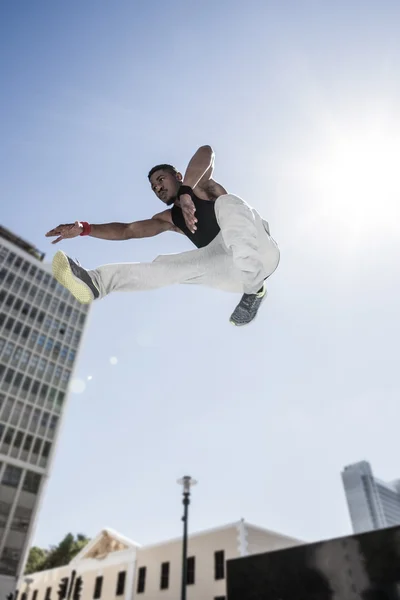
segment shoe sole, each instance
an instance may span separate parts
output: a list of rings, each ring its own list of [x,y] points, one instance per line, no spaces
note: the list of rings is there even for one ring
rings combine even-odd
[[[260,309],[263,303],[267,296],[267,290],[262,297],[262,302],[261,302],[258,310],[255,316],[252,320],[247,323],[237,323],[231,319],[229,320],[230,324],[236,327],[242,327],[247,326],[253,323],[256,319],[258,315]]]
[[[64,252],[58,251],[55,255],[52,262],[52,271],[55,278],[62,286],[69,290],[76,300],[82,304],[90,304],[94,299],[93,293],[87,285],[76,277],[72,272],[68,258]]]

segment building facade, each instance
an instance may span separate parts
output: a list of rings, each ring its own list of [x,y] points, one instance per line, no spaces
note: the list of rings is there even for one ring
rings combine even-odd
[[[104,529],[67,566],[22,577],[18,583],[18,600],[41,600],[45,598],[58,598],[60,586],[65,585],[73,598],[77,580],[81,582],[80,600],[129,600],[142,598],[146,600],[175,600],[180,599],[182,567],[182,542],[181,538],[143,547],[110,529]],[[187,583],[187,600],[226,600],[226,561],[254,553],[286,548],[301,544],[298,540],[251,525],[242,520],[236,523],[193,534],[188,538]]]
[[[360,533],[393,526],[400,525],[400,481],[384,482],[374,477],[370,464],[366,460],[345,467],[342,473],[342,478],[354,533]]]
[[[81,305],[52,277],[50,264],[43,263],[44,255],[28,243],[0,226],[0,590],[14,589],[16,580],[23,568],[41,498],[49,472],[65,405],[68,384],[73,370],[87,317],[87,307]]]

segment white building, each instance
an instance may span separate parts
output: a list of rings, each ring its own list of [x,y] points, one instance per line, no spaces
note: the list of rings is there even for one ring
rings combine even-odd
[[[143,547],[110,529],[103,529],[80,553],[68,566],[41,572],[21,578],[18,582],[18,600],[38,600],[58,598],[58,592],[64,579],[68,579],[67,587],[72,599],[77,579],[82,577],[82,592],[80,600],[129,600],[142,598],[146,600],[176,600],[180,599],[182,564],[182,542],[181,538]],[[301,544],[299,540],[251,525],[242,520],[235,523],[190,535],[188,540],[187,579],[187,600],[226,600],[226,560],[262,552],[295,546]]]
[[[354,533],[360,533],[392,526],[400,525],[400,480],[388,483],[374,477],[370,464],[366,460],[346,467],[342,473],[342,478]]]
[[[22,572],[40,502],[48,476],[66,401],[66,394],[87,316],[87,307],[82,306],[51,276],[51,266],[43,262],[44,255],[28,243],[0,226],[0,584],[1,598],[14,589],[16,578]]]

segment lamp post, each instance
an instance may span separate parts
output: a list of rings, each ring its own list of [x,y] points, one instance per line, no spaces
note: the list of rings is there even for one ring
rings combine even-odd
[[[188,509],[190,502],[190,491],[191,487],[197,483],[196,481],[189,476],[184,476],[183,478],[178,480],[178,483],[183,486],[183,497],[184,513],[182,520],[184,524],[183,531],[183,539],[182,562],[182,573],[181,596],[181,600],[186,600],[187,580],[187,547],[188,525]]]

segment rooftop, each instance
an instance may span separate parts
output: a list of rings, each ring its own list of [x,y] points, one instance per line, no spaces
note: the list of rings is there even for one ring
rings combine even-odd
[[[23,239],[19,237],[6,228],[0,225],[0,237],[10,242],[16,246],[20,249],[42,262],[44,260],[45,254],[39,250],[34,246],[30,243]]]

